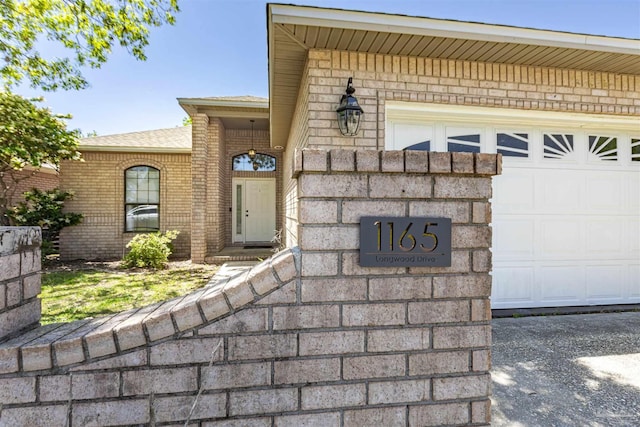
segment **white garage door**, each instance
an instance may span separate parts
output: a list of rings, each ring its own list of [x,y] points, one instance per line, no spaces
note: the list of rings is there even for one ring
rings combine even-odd
[[[503,175],[494,178],[493,215],[493,275],[492,308],[517,308],[640,303],[640,125],[638,119],[612,117],[529,112],[525,115],[507,110],[444,107],[445,111],[432,111],[431,107],[400,104],[388,107],[386,149],[423,149],[434,151],[498,152],[503,154]]]

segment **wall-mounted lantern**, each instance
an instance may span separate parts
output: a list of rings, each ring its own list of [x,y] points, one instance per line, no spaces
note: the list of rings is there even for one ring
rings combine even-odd
[[[359,105],[357,100],[353,94],[355,91],[352,84],[352,78],[350,77],[347,84],[346,93],[342,97],[340,101],[340,106],[336,109],[338,123],[341,134],[347,136],[355,136],[358,132],[360,125],[361,118],[363,114],[363,110]]]

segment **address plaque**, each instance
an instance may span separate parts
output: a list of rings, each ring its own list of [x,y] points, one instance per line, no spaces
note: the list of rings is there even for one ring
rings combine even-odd
[[[360,218],[360,265],[367,267],[444,267],[451,266],[451,218],[401,217],[372,217],[368,216]]]

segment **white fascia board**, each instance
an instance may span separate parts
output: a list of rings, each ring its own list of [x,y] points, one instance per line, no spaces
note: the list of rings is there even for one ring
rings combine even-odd
[[[169,154],[191,154],[191,148],[181,148],[159,147],[145,147],[123,146],[110,146],[88,145],[80,145],[77,151],[104,152],[113,152],[136,153],[143,153],[154,154],[158,153]]]
[[[274,75],[275,51],[274,40],[275,38],[273,26],[273,16],[272,9],[278,5],[267,4],[267,35],[268,75],[269,113],[269,121],[270,127],[274,120],[274,112],[270,105],[274,95],[273,86],[275,78]],[[269,131],[269,138],[270,146],[273,146],[273,132]]]
[[[567,112],[556,112],[486,107],[463,106],[395,101],[386,101],[386,121],[415,121],[434,120],[450,122],[473,123],[485,123],[499,125],[540,126],[543,122],[545,126],[562,127],[612,129],[631,132],[640,135],[640,117]]]
[[[182,105],[189,105],[209,107],[225,107],[248,108],[267,109],[269,106],[269,102],[257,101],[226,101],[206,99],[190,98],[177,98],[178,102]]]
[[[567,48],[636,55],[640,55],[640,40],[610,37],[497,25],[388,14],[284,5],[270,5],[271,16],[269,22],[278,23],[382,32],[485,41],[526,44],[530,45]]]

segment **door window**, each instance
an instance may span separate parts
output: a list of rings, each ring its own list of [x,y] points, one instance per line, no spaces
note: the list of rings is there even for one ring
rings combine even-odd
[[[248,153],[244,153],[233,157],[232,162],[232,171],[247,171],[268,172],[272,172],[276,170],[276,157],[266,154],[257,153],[252,160]]]

